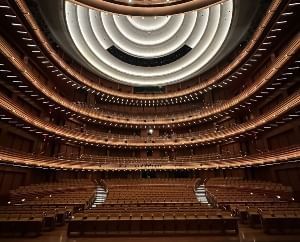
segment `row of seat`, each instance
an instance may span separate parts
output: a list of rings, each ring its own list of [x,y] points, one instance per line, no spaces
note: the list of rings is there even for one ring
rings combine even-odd
[[[220,211],[219,209],[215,209],[208,207],[198,208],[200,207],[183,207],[185,206],[179,207],[169,207],[152,206],[148,207],[133,207],[127,208],[129,207],[117,208],[114,209],[110,208],[106,208],[108,209],[102,208],[97,208],[90,210],[84,210],[89,214],[98,213],[109,213],[116,214],[125,212],[130,212],[134,213],[138,212],[142,213],[146,212],[147,213],[154,213],[163,211],[166,212],[181,212],[196,213],[194,212],[203,213],[209,215],[214,215],[219,213]]]
[[[264,232],[268,233],[277,232],[300,232],[300,208],[296,209],[288,210],[278,210],[276,209],[272,211],[262,211],[260,214],[261,222]],[[253,221],[255,222],[254,217],[253,219],[251,215],[251,220],[249,221]]]
[[[24,235],[27,234],[39,235],[43,230],[53,230],[57,226],[64,225],[67,219],[71,216],[73,211],[73,207],[63,207],[65,206],[55,207],[49,206],[51,207],[43,206],[44,207],[35,206],[31,207],[27,206],[19,206],[11,205],[9,206],[0,206],[0,234],[10,235],[11,234],[15,235],[18,234]]]
[[[178,184],[185,185],[193,185],[194,183],[197,179],[195,178],[158,178],[146,179],[142,178],[130,179],[125,180],[120,178],[121,179],[112,179],[103,180],[101,181],[110,186],[113,185],[121,187],[133,185],[142,185],[140,184],[148,185],[153,184],[157,186],[158,185],[170,185],[170,184],[174,185]],[[134,188],[138,189],[140,187],[138,186]]]
[[[264,203],[260,204],[253,204],[250,206],[241,205],[237,206],[233,206],[231,207],[232,211],[232,213],[237,215],[240,217],[240,221],[243,223],[248,223],[251,227],[255,228],[257,227],[261,227],[262,218],[262,214],[267,214],[271,215],[278,212],[282,213],[286,213],[289,215],[297,216],[300,212],[300,204],[298,203],[283,203],[267,204]]]
[[[82,179],[78,181],[74,180],[68,180],[57,182],[50,183],[34,184],[26,186],[21,186],[18,188],[14,190],[10,191],[10,198],[13,203],[15,202],[15,203],[19,202],[24,199],[27,201],[32,200],[40,199],[42,197],[49,196],[53,196],[56,194],[61,194],[74,192],[75,195],[78,191],[87,190],[89,191],[95,189],[95,184],[91,181],[86,179],[84,180]]]
[[[282,191],[290,192],[292,191],[291,187],[285,186],[282,184],[268,181],[254,180],[246,180],[241,177],[229,177],[225,178],[221,177],[222,178],[210,178],[206,183],[206,187],[227,187],[247,189],[247,188],[253,190],[257,190],[261,189],[265,191],[267,190],[271,190]]]
[[[232,232],[237,233],[238,229],[237,218],[232,217],[230,213],[226,213],[224,212],[219,214],[215,213],[210,215],[203,213],[192,212],[180,213],[163,212],[159,213],[111,213],[76,214],[69,222],[68,231],[69,236],[93,233],[98,234],[147,234],[190,233],[200,233],[204,231],[213,232]]]
[[[215,205],[223,206],[227,206],[234,203],[265,202],[271,202],[292,201],[292,189],[281,184],[277,183],[273,183],[262,181],[249,181],[241,179],[237,179],[211,178],[205,183],[206,189],[206,194],[211,203]]]
[[[197,202],[188,202],[190,203],[183,201],[185,202],[167,202],[162,199],[162,201],[156,202],[157,203],[146,201],[141,203],[137,203],[134,201],[128,201],[128,203],[123,203],[107,202],[107,200],[104,204],[100,204],[96,207],[103,209],[101,208],[118,209],[126,208],[131,207],[129,208],[136,207],[142,207],[146,208],[154,206],[153,207],[161,206],[160,207],[168,208],[177,207],[175,208],[184,207],[189,207],[204,208],[208,208],[208,206],[210,205]]]
[[[0,216],[0,234],[3,235],[22,235],[20,236],[29,235],[35,235],[37,236],[41,234],[43,228],[45,223],[45,219],[41,216],[29,215],[25,215],[27,216],[17,217],[12,216],[6,217],[4,217]]]

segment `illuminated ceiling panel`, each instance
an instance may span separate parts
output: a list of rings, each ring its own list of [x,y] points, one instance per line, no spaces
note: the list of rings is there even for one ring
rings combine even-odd
[[[127,16],[103,12],[74,4],[68,1],[65,2],[65,16],[68,29],[71,37],[76,47],[86,61],[106,77],[112,80],[122,83],[135,86],[161,86],[175,83],[186,80],[202,72],[220,50],[228,34],[232,22],[233,10],[233,1],[229,0],[225,2],[208,8],[176,15],[151,17],[145,16]],[[155,62],[156,66],[145,66],[139,65],[137,60],[145,59],[145,63]],[[157,61],[165,58],[173,58],[169,61],[161,61],[162,65],[157,65]],[[108,50],[112,48],[117,51],[118,55],[113,55]],[[180,54],[181,49],[187,49],[191,49]],[[120,55],[127,58],[118,58]],[[125,60],[130,57],[130,61]]]

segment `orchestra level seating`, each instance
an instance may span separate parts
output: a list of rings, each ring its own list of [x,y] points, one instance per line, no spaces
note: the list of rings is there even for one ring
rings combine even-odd
[[[292,194],[292,189],[281,184],[263,181],[254,180],[250,181],[237,177],[227,179],[221,178],[209,179],[206,184],[206,191],[208,199],[214,206],[230,211],[237,217],[239,217],[241,223],[245,223],[254,228],[262,228],[265,233],[300,233],[300,203],[296,202]]]
[[[0,206],[0,239],[19,236],[34,237],[42,235],[58,229],[70,238],[77,237],[77,238],[109,236],[171,236],[176,235],[205,236],[209,235],[220,236],[238,236],[241,229],[250,228],[265,234],[293,234],[297,236],[300,232],[300,203],[296,202],[291,187],[276,183],[259,180],[248,180],[240,177],[212,178],[206,180],[186,178],[174,178],[162,179],[156,178],[91,180],[87,179],[65,179],[54,182],[35,184],[20,187],[10,191],[10,199],[7,204]],[[198,201],[196,195],[198,186],[205,190],[207,201],[202,203]],[[99,190],[102,194],[101,203],[96,198]]]
[[[133,180],[109,180],[105,182],[108,193],[105,203],[99,206],[86,210],[82,213],[75,214],[69,222],[68,231],[69,236],[81,234],[79,235],[94,233],[103,234],[179,234],[209,232],[234,233],[238,233],[237,218],[233,217],[230,212],[217,208],[211,207],[206,204],[202,204],[197,201],[195,194],[195,180],[191,179],[135,179]]]
[[[57,226],[61,226],[65,224],[68,219],[77,211],[81,211],[89,207],[95,198],[95,191],[96,187],[94,183],[88,180],[78,179],[80,180],[64,180],[60,182],[37,184],[21,187],[10,192],[10,200],[7,205],[0,206],[0,235],[40,235],[44,231],[51,231]]]

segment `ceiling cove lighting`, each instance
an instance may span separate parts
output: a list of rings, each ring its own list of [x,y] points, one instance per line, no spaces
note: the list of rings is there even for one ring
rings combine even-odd
[[[179,82],[190,78],[201,73],[219,51],[223,44],[228,34],[231,25],[233,14],[233,0],[228,0],[222,4],[218,4],[208,8],[176,15],[151,17],[141,16],[129,16],[109,13],[99,11],[74,4],[68,1],[65,2],[65,11],[66,23],[73,42],[78,50],[88,63],[106,77],[122,83],[137,86],[160,86]],[[108,49],[113,47],[124,53],[137,58],[152,59],[158,60],[170,56],[184,46],[186,46],[192,50],[170,63],[151,67],[147,66],[138,66],[120,59],[110,53]]]

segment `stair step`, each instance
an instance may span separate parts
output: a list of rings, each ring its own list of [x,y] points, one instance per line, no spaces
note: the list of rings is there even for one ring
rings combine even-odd
[[[207,199],[206,194],[206,190],[204,185],[201,185],[197,188],[196,189],[195,194],[197,198],[197,200],[201,203],[210,205]]]
[[[98,187],[97,186],[96,191],[95,199],[91,207],[94,208],[98,207],[96,206],[102,204],[105,202],[107,195],[107,194],[104,188],[100,187]]]

